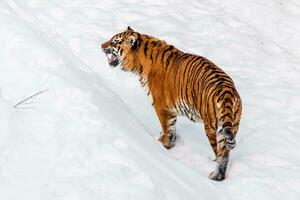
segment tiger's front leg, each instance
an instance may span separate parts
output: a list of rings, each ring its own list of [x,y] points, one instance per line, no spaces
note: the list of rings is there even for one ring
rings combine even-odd
[[[159,139],[159,140],[167,150],[171,148],[175,145],[176,141],[176,121],[177,119],[176,114],[165,110],[156,108],[156,112],[161,124],[162,130],[163,132]]]

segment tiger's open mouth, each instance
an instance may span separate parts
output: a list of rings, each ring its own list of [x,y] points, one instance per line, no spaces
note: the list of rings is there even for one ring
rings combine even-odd
[[[106,52],[106,54],[108,61],[110,65],[115,67],[116,66],[119,64],[119,60],[117,55],[113,52]]]

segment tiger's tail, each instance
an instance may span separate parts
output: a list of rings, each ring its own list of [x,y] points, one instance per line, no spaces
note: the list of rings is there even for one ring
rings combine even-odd
[[[236,145],[235,135],[234,135],[232,131],[234,118],[233,107],[234,107],[235,99],[231,97],[233,96],[230,94],[225,94],[224,98],[223,99],[220,103],[221,109],[221,113],[220,117],[221,127],[222,127],[218,134],[221,134],[224,139],[225,144],[228,150],[232,150]]]

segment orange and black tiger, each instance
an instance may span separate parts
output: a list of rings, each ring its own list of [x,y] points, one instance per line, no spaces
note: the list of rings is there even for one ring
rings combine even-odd
[[[225,174],[229,158],[229,151],[235,147],[236,143],[235,137],[237,133],[241,116],[242,106],[241,100],[232,80],[226,73],[213,63],[204,57],[183,52],[161,40],[151,36],[133,31],[129,26],[125,31],[115,35],[109,40],[101,45],[102,49],[107,55],[108,61],[111,66],[120,66],[122,70],[134,72],[140,77],[140,81],[143,87],[147,88],[147,94],[151,96],[152,102],[160,122],[163,132],[159,140],[167,150],[175,145],[176,137],[176,119],[178,115],[183,115],[196,122],[203,121],[207,137],[215,154],[217,163],[216,169],[208,176],[214,180],[220,181],[225,178]]]

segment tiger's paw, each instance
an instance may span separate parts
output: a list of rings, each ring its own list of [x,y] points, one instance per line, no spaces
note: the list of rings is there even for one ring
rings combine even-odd
[[[169,136],[165,136],[162,134],[159,139],[159,140],[166,149],[170,149],[175,146],[177,137],[176,136],[175,134],[172,135],[168,137]]]
[[[216,181],[221,181],[225,179],[225,174],[221,174],[223,173],[213,171],[213,172],[210,173],[209,178]]]

